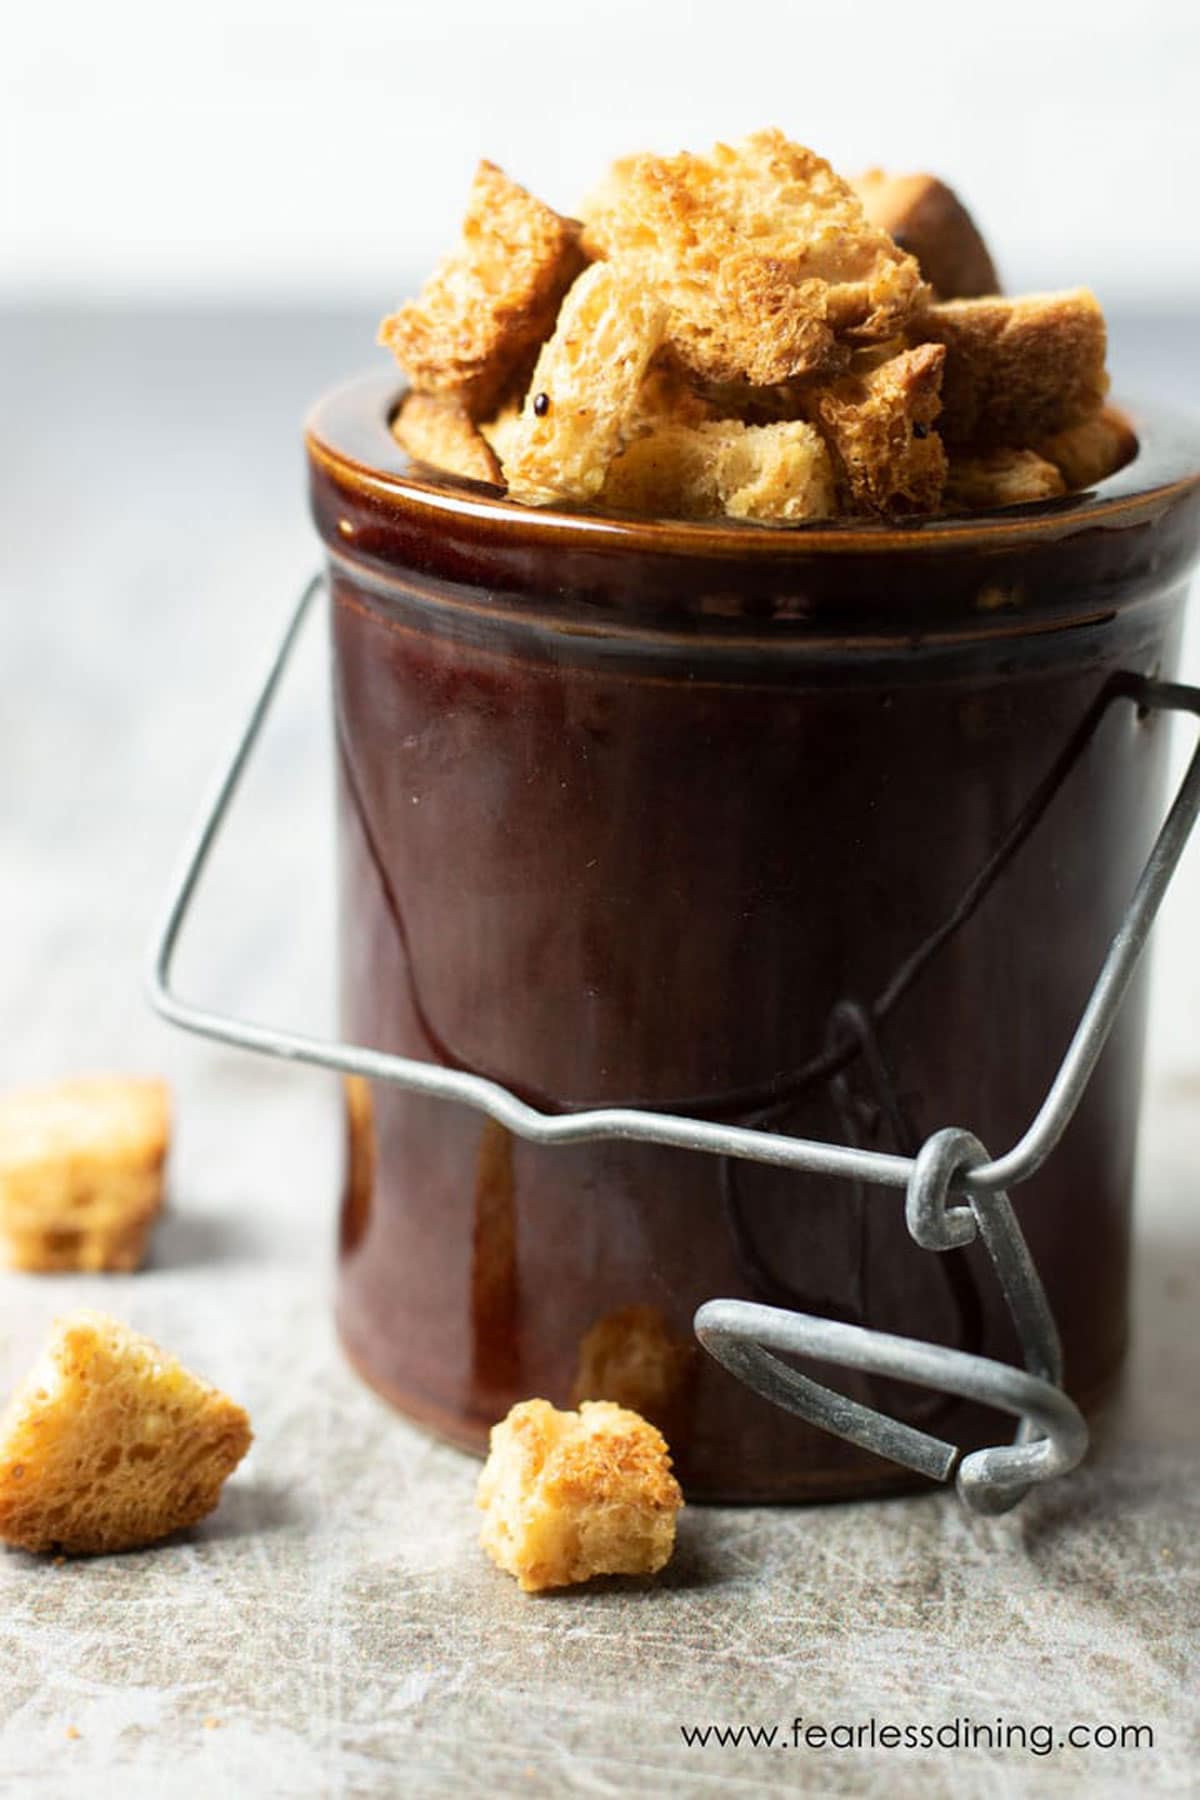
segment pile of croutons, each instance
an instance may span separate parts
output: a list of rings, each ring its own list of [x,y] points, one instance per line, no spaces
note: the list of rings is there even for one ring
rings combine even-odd
[[[954,193],[933,177],[869,174],[847,183],[816,153],[766,130],[708,155],[636,155],[616,163],[578,221],[560,216],[485,162],[476,173],[460,243],[413,300],[383,322],[381,334],[411,382],[392,429],[410,456],[445,472],[501,487],[528,506],[566,504],[666,518],[731,518],[785,526],[837,518],[922,516],[1044,500],[1101,480],[1137,449],[1127,424],[1104,406],[1106,334],[1102,309],[1088,290],[1002,297],[985,243]]]

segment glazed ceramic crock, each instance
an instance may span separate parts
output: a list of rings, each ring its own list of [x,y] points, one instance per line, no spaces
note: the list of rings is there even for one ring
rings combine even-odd
[[[1107,709],[1033,832],[979,881],[1012,824],[1119,675],[1172,675],[1200,524],[1197,440],[1161,418],[1133,416],[1141,448],[1131,464],[1087,495],[965,519],[783,530],[521,509],[495,490],[412,465],[387,429],[400,392],[375,376],[339,389],[315,410],[308,431],[312,502],[329,561],[339,799],[342,1027],[350,1040],[489,1076],[544,1109],[639,1105],[909,1153],[936,1127],[962,1124],[998,1153],[1018,1137],[1046,1093],[1160,820],[1168,723],[1129,706]],[[769,1501],[869,1493],[903,1481],[890,1466],[775,1409],[694,1348],[690,1319],[714,1296],[766,1300],[1014,1360],[1018,1349],[980,1246],[934,1256],[907,1237],[901,1195],[641,1144],[530,1145],[461,1106],[357,1079],[348,1083],[349,1159],[340,1244],[338,1326],[357,1369],[403,1411],[474,1450],[516,1399],[617,1398],[662,1424],[690,1497]],[[1144,974],[1133,990],[1064,1142],[1014,1199],[1063,1336],[1067,1388],[1086,1409],[1112,1384],[1123,1350],[1144,1015]],[[845,1391],[968,1446],[996,1438],[996,1421],[965,1402],[850,1375]],[[872,1021],[867,1041],[847,1038],[848,1005]]]

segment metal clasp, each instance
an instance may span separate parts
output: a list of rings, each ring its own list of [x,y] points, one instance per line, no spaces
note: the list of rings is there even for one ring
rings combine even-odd
[[[951,1127],[932,1134],[914,1157],[649,1110],[609,1107],[556,1115],[537,1110],[495,1081],[461,1070],[237,1019],[186,1002],[170,986],[175,952],[190,906],[308,615],[325,581],[318,575],[299,597],[243,729],[186,849],[155,940],[149,970],[150,1001],[165,1019],[221,1043],[402,1086],[473,1107],[525,1139],[548,1145],[611,1139],[638,1141],[904,1189],[908,1227],[916,1242],[937,1253],[980,1236],[990,1257],[1022,1344],[1025,1367],[808,1314],[734,1300],[709,1300],[695,1314],[696,1335],[719,1361],[755,1391],[822,1428],[938,1480],[957,1474],[958,1494],[975,1511],[999,1512],[1015,1504],[1029,1488],[1074,1468],[1087,1450],[1087,1425],[1061,1387],[1061,1357],[1053,1317],[1008,1198],[1008,1190],[1038,1171],[1059,1142],[1082,1097],[1135,971],[1150,930],[1200,809],[1200,747],[1193,755],[1049,1091],[1032,1123],[1013,1147],[996,1159],[968,1132]],[[827,1389],[779,1359],[798,1356],[914,1383],[1009,1411],[1021,1420],[1013,1442],[962,1455],[954,1445]],[[1200,712],[1200,689],[1128,675],[1110,682],[951,916],[912,956],[866,1014],[877,1022],[950,932],[972,911],[1008,855],[1030,834],[1110,705],[1123,700],[1147,710]]]

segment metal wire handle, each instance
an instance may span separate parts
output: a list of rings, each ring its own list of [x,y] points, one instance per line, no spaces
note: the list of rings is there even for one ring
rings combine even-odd
[[[188,844],[153,946],[147,986],[158,1014],[182,1028],[230,1045],[381,1081],[470,1106],[527,1140],[548,1145],[612,1139],[643,1142],[906,1189],[906,1221],[916,1242],[936,1252],[982,1236],[1023,1344],[1025,1371],[978,1355],[799,1313],[732,1300],[711,1300],[696,1312],[696,1334],[713,1355],[757,1392],[834,1433],[939,1480],[956,1472],[959,1495],[975,1510],[995,1512],[1015,1504],[1028,1487],[1074,1468],[1087,1448],[1087,1425],[1061,1389],[1061,1357],[1048,1304],[1006,1193],[1038,1170],[1064,1135],[1104,1046],[1200,808],[1200,747],[1194,752],[1050,1089],[1031,1124],[1012,1149],[993,1159],[970,1134],[953,1128],[935,1133],[915,1157],[788,1136],[777,1132],[628,1107],[550,1114],[529,1105],[496,1081],[465,1071],[233,1018],[181,1000],[170,985],[174,956],[192,901],[311,608],[325,584],[320,574],[304,588],[246,721]],[[820,1386],[779,1360],[779,1354],[804,1356],[944,1390],[1019,1415],[1016,1441],[960,1457],[956,1447]],[[1200,712],[1200,689],[1130,675],[1119,679],[1101,700],[1100,711],[1119,698],[1149,710]]]

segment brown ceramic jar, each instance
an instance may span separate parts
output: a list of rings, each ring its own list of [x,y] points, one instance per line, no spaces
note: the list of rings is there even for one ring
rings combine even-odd
[[[1197,441],[1164,421],[1138,417],[1139,456],[1091,494],[990,515],[922,523],[773,530],[524,510],[488,488],[412,466],[387,430],[398,389],[386,376],[351,383],[317,407],[307,434],[314,510],[329,555],[339,796],[343,1034],[354,1041],[490,1076],[542,1108],[644,1105],[909,1152],[939,1126],[968,1126],[996,1154],[1011,1147],[1045,1095],[1160,820],[1168,723],[1113,704],[1034,831],[965,907],[979,872],[1115,676],[1174,672],[1187,580],[1200,535]],[[339,1327],[355,1366],[403,1411],[472,1449],[516,1399],[619,1398],[662,1423],[690,1497],[769,1501],[872,1493],[905,1481],[890,1465],[772,1408],[693,1347],[691,1316],[710,1297],[764,1299],[1015,1360],[1017,1349],[981,1247],[934,1256],[907,1238],[901,1194],[638,1144],[530,1145],[463,1108],[379,1084],[350,1083],[351,1152],[340,1246]],[[1068,1389],[1087,1408],[1110,1386],[1122,1358],[1145,999],[1138,981],[1064,1142],[1014,1199],[1063,1335]],[[967,1445],[1001,1440],[1012,1425],[965,1403],[848,1375],[846,1391]],[[848,1047],[846,1002],[873,1018],[871,1054]]]

